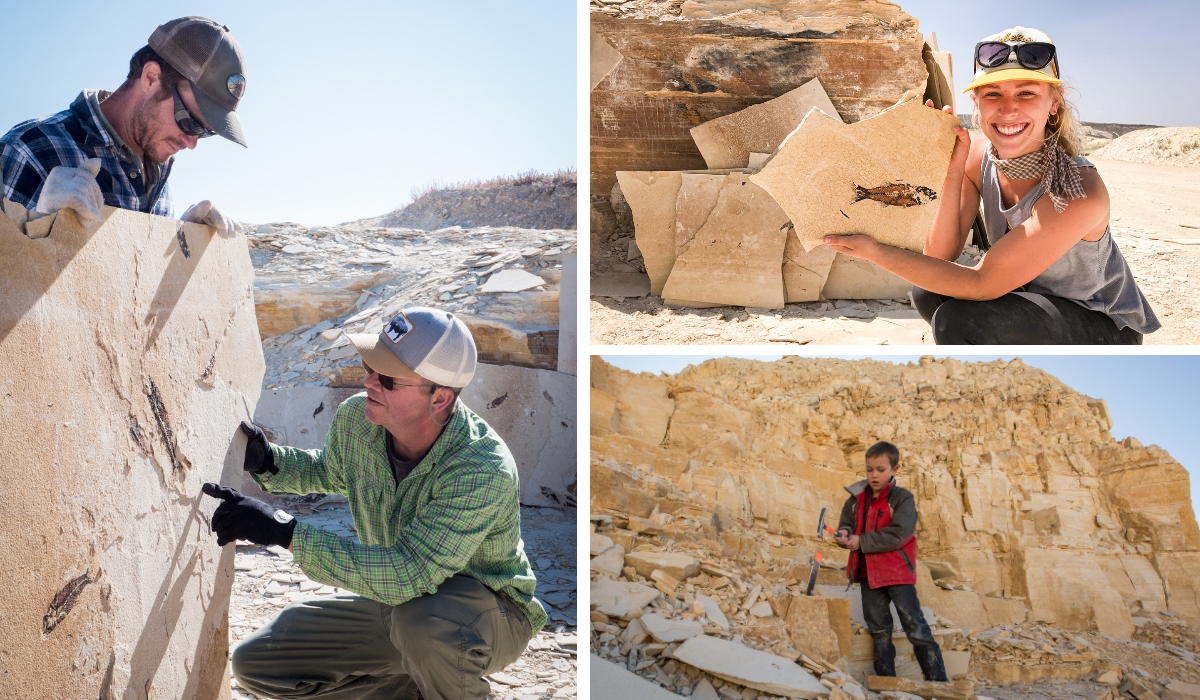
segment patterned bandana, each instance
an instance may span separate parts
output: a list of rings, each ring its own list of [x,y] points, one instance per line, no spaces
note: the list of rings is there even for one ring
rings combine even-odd
[[[1001,159],[994,145],[989,144],[989,156],[1003,174],[1010,179],[1040,179],[1057,212],[1063,211],[1071,199],[1086,198],[1086,194],[1082,186],[1077,166],[1060,145],[1055,141],[1047,140],[1039,150],[1008,160]]]

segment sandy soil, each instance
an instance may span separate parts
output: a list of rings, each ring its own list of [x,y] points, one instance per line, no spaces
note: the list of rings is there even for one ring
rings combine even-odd
[[[1122,135],[1092,153],[1098,158],[1129,162],[1195,167],[1200,166],[1200,127],[1162,127],[1139,130]]]
[[[603,345],[642,344],[822,344],[834,334],[810,331],[836,324],[845,332],[838,341],[845,344],[929,344],[933,342],[927,326],[908,305],[889,300],[857,302],[822,302],[788,305],[781,311],[735,307],[667,310],[657,297],[623,299],[591,297],[591,343]],[[1200,319],[1196,313],[1200,299],[1200,168],[1113,161],[1092,157],[1107,185],[1112,199],[1112,233],[1164,328],[1145,337],[1145,344],[1200,344]],[[644,270],[639,260],[625,261],[628,242],[619,235],[593,248],[592,272],[622,270],[631,272]],[[810,336],[823,339],[811,343]],[[875,319],[889,320],[887,326]]]

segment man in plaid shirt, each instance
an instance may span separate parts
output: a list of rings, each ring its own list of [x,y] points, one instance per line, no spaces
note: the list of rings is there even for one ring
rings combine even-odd
[[[177,151],[195,148],[199,139],[216,134],[245,146],[246,141],[235,111],[245,88],[245,70],[240,48],[226,27],[201,17],[183,17],[158,26],[146,46],[133,54],[127,79],[115,92],[84,90],[66,110],[45,118],[19,123],[0,139],[0,180],[5,198],[43,216],[68,207],[85,227],[100,222],[102,205],[172,217],[174,212],[167,183]],[[226,237],[241,227],[205,200],[187,209],[182,220],[214,225]]]
[[[303,572],[313,580],[351,592],[296,600],[232,651],[232,671],[245,689],[264,698],[487,698],[491,687],[484,678],[516,660],[548,616],[533,595],[536,582],[520,536],[519,481],[514,459],[499,435],[456,398],[475,373],[476,349],[466,324],[447,312],[417,307],[400,312],[378,335],[349,335],[367,368],[366,391],[345,401],[338,409],[322,451],[270,445],[261,430],[244,422],[241,429],[249,436],[244,467],[265,490],[279,494],[338,493],[348,497],[360,542],[303,524],[257,500],[216,484],[204,484],[204,493],[222,499],[210,522],[221,546],[238,539],[290,548]]]

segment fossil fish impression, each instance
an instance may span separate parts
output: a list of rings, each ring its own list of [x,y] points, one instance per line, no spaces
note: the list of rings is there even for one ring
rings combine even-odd
[[[899,182],[890,182],[884,185],[870,189],[854,184],[855,192],[855,197],[852,203],[856,203],[864,200],[872,200],[887,206],[911,207],[918,206],[937,199],[937,193],[927,187],[910,185],[901,181]]]

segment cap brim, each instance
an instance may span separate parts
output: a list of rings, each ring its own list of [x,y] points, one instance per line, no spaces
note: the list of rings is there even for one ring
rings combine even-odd
[[[977,77],[962,93],[966,93],[982,85],[1014,80],[1030,80],[1047,82],[1058,86],[1062,81],[1044,73],[1022,68],[1011,68],[987,73]]]
[[[235,111],[229,109],[212,99],[195,83],[191,83],[192,91],[200,111],[210,129],[225,138],[247,148],[248,144]]]
[[[386,345],[379,334],[345,334],[365,362],[378,373],[395,378],[424,379],[397,358]]]

